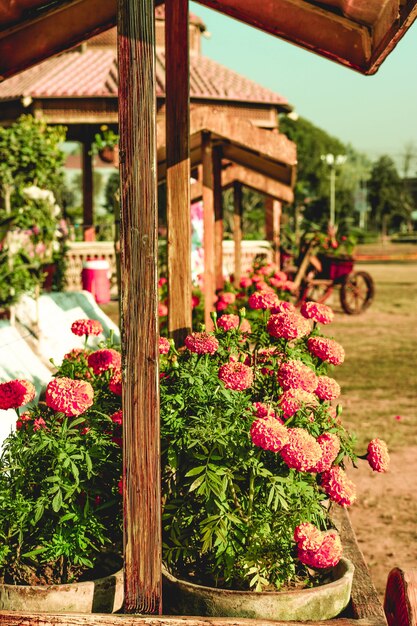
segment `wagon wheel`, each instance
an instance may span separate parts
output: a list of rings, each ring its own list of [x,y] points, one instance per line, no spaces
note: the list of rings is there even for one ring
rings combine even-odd
[[[361,271],[359,272],[353,272],[347,275],[341,286],[340,295],[341,306],[347,314],[359,314],[366,310],[369,307],[373,300],[374,294],[374,283],[372,277],[366,272]]]
[[[333,281],[318,281],[312,280],[314,281],[307,282],[301,286],[301,294],[299,300],[299,304],[308,301],[313,301],[318,303],[322,303],[326,301],[330,296],[333,292]]]
[[[417,568],[406,570],[395,568],[389,574],[386,587],[384,603],[384,609],[389,626],[415,626],[417,623]]]

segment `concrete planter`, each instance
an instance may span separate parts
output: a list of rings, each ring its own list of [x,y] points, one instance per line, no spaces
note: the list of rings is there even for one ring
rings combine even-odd
[[[237,591],[207,587],[177,579],[168,572],[164,570],[164,607],[166,611],[181,615],[195,615],[215,617],[241,617],[257,619],[272,619],[285,621],[322,620],[330,619],[340,614],[348,605],[350,598],[354,568],[353,564],[348,559],[342,559],[334,569],[334,581],[318,587],[296,591],[282,592],[265,592]]]
[[[68,584],[39,586],[0,584],[0,610],[9,611],[17,611],[27,613],[36,613],[40,612],[49,613],[112,613],[118,611],[123,606],[123,569],[116,573],[96,580]]]

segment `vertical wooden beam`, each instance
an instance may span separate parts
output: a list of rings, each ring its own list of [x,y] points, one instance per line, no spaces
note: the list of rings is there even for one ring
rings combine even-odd
[[[240,283],[242,271],[242,266],[241,262],[242,258],[242,184],[236,180],[233,186],[234,204],[234,224],[233,228],[234,242],[234,284],[237,289]]]
[[[270,197],[266,197],[265,203],[266,211],[266,239],[271,242],[273,250],[273,262],[280,268],[280,228],[282,208],[281,202]]]
[[[213,186],[215,222],[215,281],[216,289],[220,290],[224,288],[223,265],[223,208],[222,195],[221,172],[221,148],[218,146],[213,148],[212,154],[213,164]]]
[[[169,298],[168,327],[170,335],[174,338],[176,345],[180,345],[191,330],[191,243],[190,182],[190,155],[189,140],[190,124],[189,101],[189,47],[188,0],[167,0],[165,4],[166,77],[166,144],[167,166],[167,241],[168,263],[168,286]]]
[[[213,158],[213,150],[210,133],[203,133],[202,142],[203,189],[203,212],[204,234],[203,238],[204,246],[204,318],[206,329],[212,329],[212,323],[210,313],[214,310],[215,294],[215,241],[214,226],[215,220],[214,197]]]
[[[93,200],[93,167],[91,151],[91,138],[85,138],[82,143],[82,179],[83,201],[83,239],[86,241],[94,241],[95,239],[94,221]]]
[[[118,19],[119,104],[121,184],[121,239],[123,386],[124,541],[125,613],[161,614],[161,518],[158,341],[157,236],[155,45],[154,5],[148,0],[119,0]]]

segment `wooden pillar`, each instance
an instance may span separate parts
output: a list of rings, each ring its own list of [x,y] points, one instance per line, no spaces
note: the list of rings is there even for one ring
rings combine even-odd
[[[167,217],[168,292],[169,296],[168,327],[170,335],[174,338],[176,345],[181,345],[191,330],[191,242],[190,181],[190,155],[189,142],[190,124],[189,101],[189,45],[188,0],[168,0],[165,4],[166,77],[166,103]]]
[[[242,262],[241,264],[242,256],[242,184],[236,180],[233,186],[234,194],[234,225],[233,229],[234,241],[234,285],[238,288],[240,284],[242,269]]]
[[[91,151],[91,138],[85,138],[82,143],[82,177],[83,199],[83,237],[84,241],[95,241],[95,230],[93,225],[94,221],[93,200],[93,167]]]
[[[203,133],[202,142],[203,189],[202,197],[203,199],[203,214],[204,234],[203,238],[204,246],[204,309],[205,311],[204,318],[206,329],[212,329],[212,324],[210,313],[214,310],[215,294],[215,249],[214,226],[215,220],[214,197],[213,156],[213,150],[210,133]]]
[[[213,191],[215,222],[215,285],[217,290],[221,290],[224,286],[223,267],[223,209],[222,194],[221,171],[221,148],[218,146],[213,148],[212,154],[213,164]]]
[[[155,61],[155,40],[154,5],[147,0],[119,0],[118,26],[119,106],[121,192],[121,261],[122,295],[123,409],[124,547],[125,613],[161,614],[161,521],[158,338],[157,244],[157,191]]]
[[[282,208],[281,202],[270,197],[266,197],[265,203],[266,209],[266,239],[271,242],[273,251],[273,262],[280,268],[280,228]]]

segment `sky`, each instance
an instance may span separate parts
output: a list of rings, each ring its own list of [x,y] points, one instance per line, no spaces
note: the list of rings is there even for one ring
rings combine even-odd
[[[190,11],[201,17],[207,26],[210,38],[203,38],[203,54],[281,94],[293,105],[297,113],[345,143],[349,143],[357,150],[366,153],[373,161],[383,154],[389,154],[395,160],[400,171],[406,146],[412,144],[414,155],[409,175],[417,175],[417,21],[413,24],[388,57],[374,76],[365,76],[216,12],[191,1]]]

